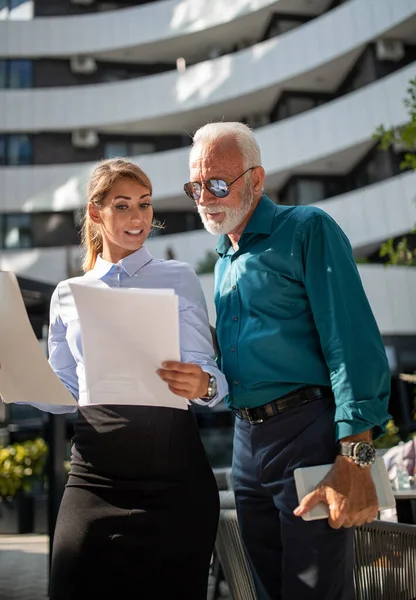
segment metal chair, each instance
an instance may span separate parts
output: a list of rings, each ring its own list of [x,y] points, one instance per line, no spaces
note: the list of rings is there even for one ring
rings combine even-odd
[[[399,523],[376,521],[357,528],[355,532],[355,565],[354,572],[357,600],[416,600],[416,526]],[[216,549],[223,573],[233,600],[256,600],[257,597],[240,535],[235,506],[234,492],[230,491],[220,491],[221,511],[216,545]]]
[[[400,523],[376,521],[357,528],[355,532],[355,579],[357,600],[416,600],[416,526]]]
[[[241,539],[236,513],[234,495],[234,491],[220,491],[220,504],[221,508],[219,525],[216,543],[216,551],[232,600],[256,600],[257,597]]]

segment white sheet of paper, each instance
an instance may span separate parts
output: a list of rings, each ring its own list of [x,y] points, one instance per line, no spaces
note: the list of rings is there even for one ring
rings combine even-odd
[[[29,320],[15,273],[0,271],[0,394],[6,403],[40,403],[56,405],[77,405],[76,401],[51,368],[40,344],[35,335]]]
[[[70,284],[79,317],[82,337],[87,390],[89,404],[124,404],[171,407],[182,409],[188,409],[188,400],[172,393],[165,382],[161,380],[156,371],[165,360],[180,361],[178,297],[170,290],[159,290],[106,288],[76,284]]]

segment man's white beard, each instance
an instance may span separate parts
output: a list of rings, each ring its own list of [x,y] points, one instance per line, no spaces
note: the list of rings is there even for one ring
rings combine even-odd
[[[251,188],[251,183],[249,180],[244,188],[240,205],[236,207],[228,207],[214,202],[208,206],[198,206],[198,211],[204,226],[207,231],[214,235],[218,235],[227,234],[232,232],[239,227],[253,206],[254,198],[253,192]],[[207,213],[223,213],[225,216],[222,222],[217,223],[208,219]]]

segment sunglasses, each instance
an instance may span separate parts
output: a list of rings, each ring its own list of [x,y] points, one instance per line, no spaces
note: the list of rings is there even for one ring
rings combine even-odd
[[[225,198],[229,194],[231,186],[248,172],[257,167],[251,167],[229,183],[220,179],[210,179],[203,182],[189,182],[184,184],[184,190],[188,197],[195,201],[200,200],[203,185],[205,185],[206,189],[217,198]]]

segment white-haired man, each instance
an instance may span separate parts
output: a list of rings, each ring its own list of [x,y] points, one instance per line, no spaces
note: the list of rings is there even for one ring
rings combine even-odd
[[[387,410],[390,388],[390,373],[382,340],[364,292],[348,240],[336,223],[323,211],[310,206],[277,206],[263,192],[265,173],[261,163],[260,149],[251,130],[242,123],[211,123],[196,131],[190,155],[190,180],[183,189],[195,201],[206,230],[219,235],[215,293],[219,363],[229,382],[228,407],[236,413],[234,441],[233,476],[238,518],[260,600],[349,600],[354,598],[353,571],[353,526],[374,520],[378,511],[377,499],[369,467],[374,460],[373,435],[381,434],[389,417]],[[331,463],[335,465],[320,486],[298,505],[293,473],[297,467]],[[329,520],[307,521],[300,518],[321,500],[329,506]]]

